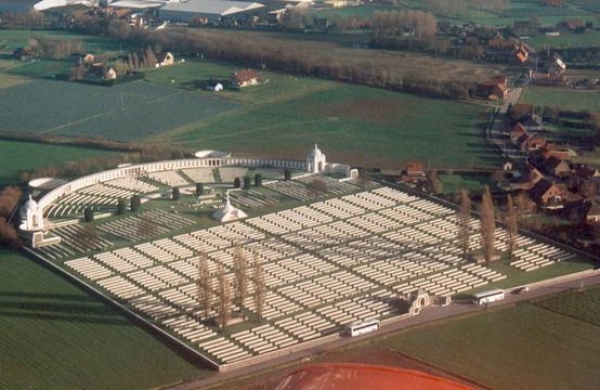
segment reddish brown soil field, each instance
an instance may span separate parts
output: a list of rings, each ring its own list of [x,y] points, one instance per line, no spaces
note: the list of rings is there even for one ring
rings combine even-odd
[[[409,357],[390,350],[382,346],[374,344],[370,344],[347,349],[334,350],[323,353],[309,361],[277,369],[264,373],[258,374],[248,378],[237,381],[219,385],[220,390],[273,390],[281,380],[293,371],[305,365],[316,363],[357,363],[396,367],[420,371],[468,385],[477,390],[483,390],[487,388],[462,378],[457,377],[449,373],[413,359]]]

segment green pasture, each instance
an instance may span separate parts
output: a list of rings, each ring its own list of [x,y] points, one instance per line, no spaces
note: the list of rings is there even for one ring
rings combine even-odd
[[[23,62],[11,68],[9,72],[13,75],[36,78],[54,78],[58,75],[69,74],[72,68],[72,64],[64,61],[40,60]]]
[[[567,48],[590,47],[596,47],[600,45],[600,31],[596,30],[590,30],[583,34],[576,34],[562,31],[560,35],[556,37],[548,36],[541,34],[531,36],[526,42],[539,50],[544,50],[548,46],[555,49]]]
[[[495,154],[484,145],[479,126],[487,113],[485,108],[448,101],[419,98],[411,95],[326,81],[310,81],[311,85],[304,89],[285,87],[278,98],[260,104],[248,105],[154,137],[150,140],[207,149],[230,150],[237,154],[248,154],[283,157],[297,156],[301,159],[315,141],[325,151],[331,161],[349,162],[361,166],[374,166],[386,168],[398,168],[404,161],[418,159],[427,162],[431,159],[431,167],[440,169],[464,166],[483,167],[495,166]],[[275,79],[272,83],[261,86],[267,95],[269,88],[278,84],[281,79]],[[285,83],[295,83],[294,79],[285,79]]]
[[[592,112],[596,112],[600,111],[600,93],[596,91],[587,91],[562,88],[540,87],[531,86],[523,89],[519,102],[533,104],[539,107],[547,106],[556,107],[564,110],[581,111],[586,110]]]
[[[113,52],[127,50],[127,44],[120,41],[103,37],[79,34],[70,32],[54,30],[38,30],[16,29],[0,29],[0,51],[7,51],[12,52],[18,48],[28,46],[30,39],[41,38],[55,40],[78,40],[82,42],[86,52],[95,53],[100,53]]]
[[[236,103],[208,95],[201,95],[143,81],[136,81],[108,87],[61,81],[39,79],[31,82],[0,90],[0,99],[3,103],[0,107],[0,117],[11,117],[11,122],[3,124],[3,131],[23,132],[106,138],[119,141],[141,140],[151,135],[219,114],[238,106]]]
[[[226,80],[232,78],[235,72],[243,69],[243,67],[225,63],[218,63],[194,59],[183,63],[178,63],[173,66],[154,69],[145,72],[145,79],[153,83],[194,91],[205,96],[214,96],[236,102],[253,105],[286,100],[308,92],[328,88],[334,85],[318,79],[294,77],[266,71],[256,70],[262,80],[261,84],[236,90],[228,89],[216,93],[205,89],[204,85],[211,79]]]
[[[60,166],[69,162],[85,160],[89,158],[114,156],[117,153],[107,151],[77,147],[21,142],[0,140],[0,165],[2,168],[0,171],[0,187],[7,184],[19,182],[21,173],[25,172],[29,172],[39,168],[50,166]]]
[[[542,301],[536,302],[537,306],[591,323],[600,326],[600,301],[600,287],[593,287],[580,292],[571,292],[559,295]]]
[[[114,310],[38,264],[14,252],[0,251],[0,326],[4,337],[0,337],[0,365],[1,369],[0,388],[7,389],[147,389],[174,383],[200,376],[212,375],[210,371],[196,367]]]
[[[597,387],[597,373],[600,368],[598,353],[600,349],[600,327],[529,304],[525,304],[509,309],[493,311],[473,317],[448,322],[403,333],[385,340],[385,345],[392,349],[426,362],[456,375],[470,379],[487,387],[500,390],[506,389],[588,389]],[[598,311],[598,306],[587,305],[587,310]]]
[[[448,194],[459,193],[463,189],[470,191],[479,191],[485,185],[489,185],[491,180],[490,174],[488,173],[471,174],[449,173],[440,173],[438,176],[443,185],[443,193]]]

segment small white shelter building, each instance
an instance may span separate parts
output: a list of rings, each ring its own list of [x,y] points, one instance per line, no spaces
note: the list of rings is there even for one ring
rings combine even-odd
[[[20,211],[21,222],[20,226],[20,230],[25,231],[31,232],[44,230],[44,223],[42,210],[39,207],[37,202],[29,194],[29,199],[22,207]]]
[[[319,173],[325,171],[327,166],[326,157],[321,151],[315,143],[314,148],[309,152],[309,153],[306,159],[306,170],[311,173]]]

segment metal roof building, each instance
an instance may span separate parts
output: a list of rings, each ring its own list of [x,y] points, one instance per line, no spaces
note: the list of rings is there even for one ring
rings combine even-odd
[[[262,3],[222,0],[187,0],[189,1],[177,3],[169,3],[159,9],[159,19],[168,20],[174,22],[189,22],[195,20],[199,20],[205,23],[217,23],[224,18],[237,16],[242,14],[251,15],[253,10],[254,11],[264,7]]]

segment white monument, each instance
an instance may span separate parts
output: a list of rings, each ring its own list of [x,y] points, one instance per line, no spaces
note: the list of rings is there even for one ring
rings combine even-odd
[[[44,230],[44,223],[42,210],[39,207],[37,202],[29,195],[28,201],[21,207],[20,214],[21,219],[20,230],[25,231],[31,232]]]
[[[311,173],[319,173],[325,170],[327,165],[325,153],[324,155],[315,143],[314,149],[312,149],[309,153],[306,160],[306,170]]]
[[[231,205],[229,195],[229,191],[226,194],[226,202],[224,208],[218,210],[211,216],[215,219],[223,223],[224,222],[234,221],[240,219],[246,218],[247,214]]]

